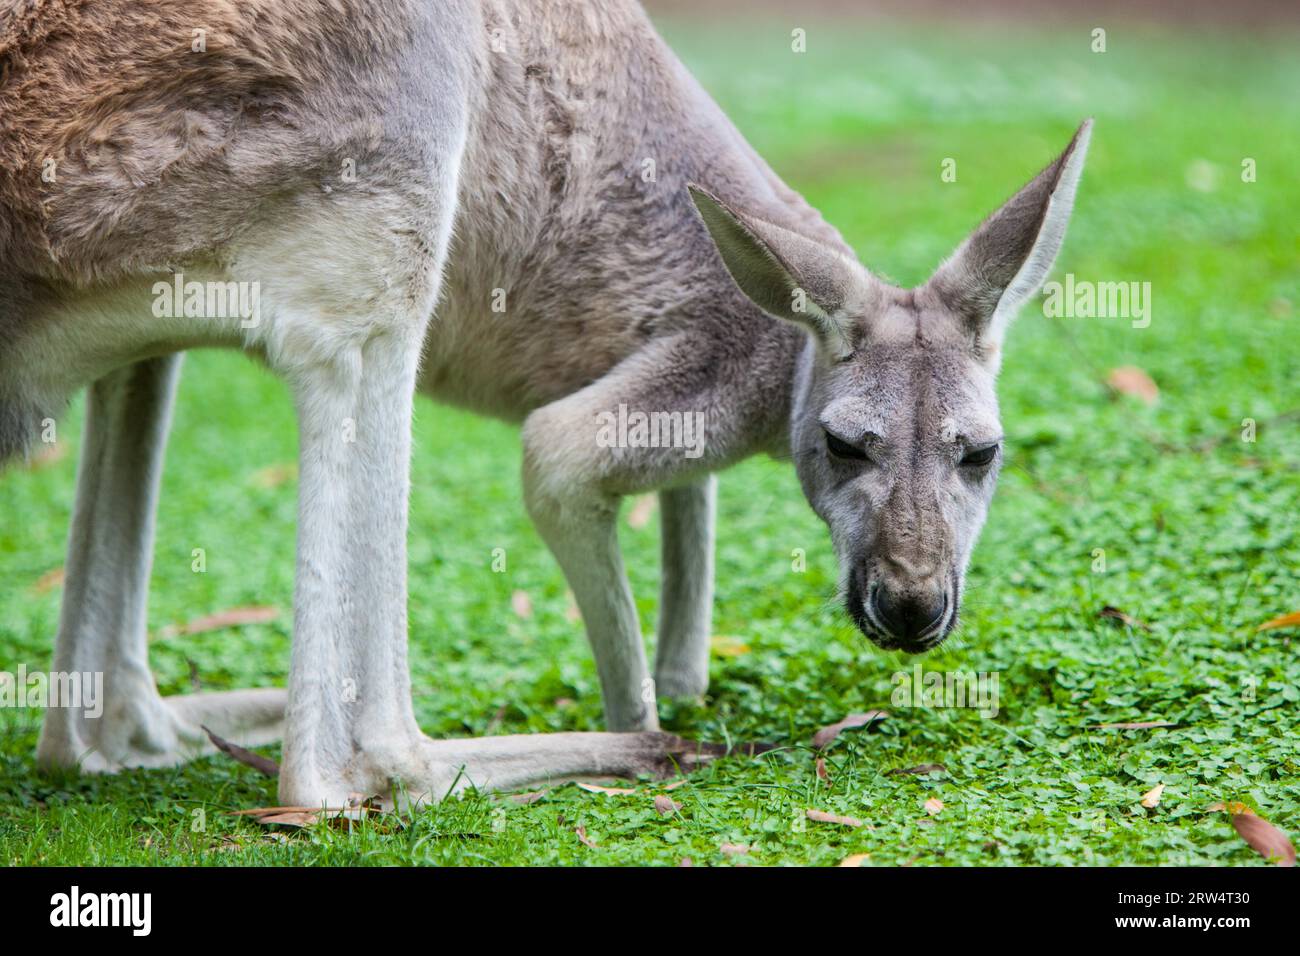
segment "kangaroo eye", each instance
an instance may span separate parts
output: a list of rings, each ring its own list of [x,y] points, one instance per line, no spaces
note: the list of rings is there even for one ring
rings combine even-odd
[[[976,467],[985,467],[992,463],[998,451],[998,445],[994,444],[985,448],[973,450],[964,456],[961,461],[961,466]]]
[[[864,450],[845,442],[830,432],[825,432],[828,451],[837,458],[853,460],[867,460],[867,456]]]

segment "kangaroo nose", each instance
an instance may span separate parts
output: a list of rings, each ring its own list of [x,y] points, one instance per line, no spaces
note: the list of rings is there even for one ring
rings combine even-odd
[[[906,644],[912,642],[938,623],[946,612],[947,596],[945,592],[918,595],[910,593],[900,595],[883,586],[877,588],[874,595],[875,609],[881,621],[894,636]]]

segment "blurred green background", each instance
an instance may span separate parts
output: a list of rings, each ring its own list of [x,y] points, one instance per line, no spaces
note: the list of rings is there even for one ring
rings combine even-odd
[[[853,15],[836,3],[790,15],[671,4],[651,9],[668,41],[775,169],[837,225],[872,270],[904,286],[921,282],[978,221],[1058,153],[1083,116],[1097,117],[1091,153],[1057,277],[1152,283],[1151,327],[1134,330],[1127,319],[1050,319],[1032,302],[1012,330],[1000,386],[1009,462],[971,569],[963,629],[923,666],[1000,673],[1001,713],[989,721],[970,711],[900,708],[870,731],[844,734],[825,754],[829,785],[815,773],[811,733],[849,712],[890,705],[891,675],[915,661],[867,646],[832,600],[836,571],[826,532],[806,506],[788,464],[755,459],[721,476],[713,686],[706,707],[663,706],[664,725],[695,737],[771,740],[787,748],[760,760],[729,758],[672,792],[682,809],[661,818],[645,786],[627,798],[560,788],[527,807],[475,796],[430,810],[414,821],[347,834],[323,828],[282,839],[221,811],[274,803],[274,784],[224,759],[103,779],[39,777],[32,763],[39,713],[0,709],[0,863],[679,863],[829,863],[860,853],[871,863],[1262,863],[1211,803],[1240,799],[1287,832],[1300,832],[1300,672],[1292,628],[1257,632],[1257,624],[1300,607],[1300,387],[1299,34],[1294,24],[1253,18],[1249,4],[1225,24],[1058,16],[1049,21],[958,17],[945,7],[925,22]],[[595,669],[560,573],[531,527],[521,505],[517,430],[417,400],[410,550],[410,632],[417,714],[432,735],[600,728]],[[150,608],[153,667],[163,693],[283,683],[287,671],[295,523],[294,422],[284,386],[238,354],[194,353],[187,360],[165,474]],[[79,404],[61,424],[58,451],[0,479],[0,668],[49,668],[81,418]],[[653,643],[658,589],[657,516],[620,529],[645,631]],[[163,627],[253,604],[283,609],[274,623],[170,638]],[[1112,369],[1140,367],[1160,390],[1154,405],[1107,388]],[[858,817],[872,830],[805,821],[808,807]],[[1155,719],[1177,726],[1147,731],[1097,730],[1095,724]],[[1107,604],[1124,610],[1146,628],[1098,617]],[[924,777],[886,772],[934,762],[946,769]],[[191,573],[191,549],[206,549],[207,573]],[[490,571],[496,547],[508,550],[508,573]],[[1142,808],[1141,795],[1164,783],[1159,807]],[[794,548],[807,551],[807,572],[791,572]],[[806,30],[806,53],[791,52],[793,29]],[[207,810],[207,830],[191,832],[193,809]],[[956,160],[957,181],[941,181],[943,160]],[[1240,440],[1246,418],[1258,423],[1256,442]],[[1106,28],[1106,51],[1092,52],[1096,26]],[[1242,182],[1245,158],[1255,160],[1256,182]],[[1094,571],[1094,549],[1105,549],[1106,571]]]

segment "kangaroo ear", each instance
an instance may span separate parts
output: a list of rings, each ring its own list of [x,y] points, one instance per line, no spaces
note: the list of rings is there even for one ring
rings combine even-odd
[[[1005,331],[1018,308],[1042,287],[1062,246],[1093,127],[1091,118],[1081,125],[1063,153],[991,216],[939,267],[927,286],[971,328],[978,350],[992,359],[998,353]]]
[[[689,193],[727,269],[741,291],[768,314],[810,329],[823,349],[838,359],[852,352],[848,316],[865,309],[873,291],[873,279],[860,264],[828,246],[756,216],[741,213],[701,187],[689,185]]]

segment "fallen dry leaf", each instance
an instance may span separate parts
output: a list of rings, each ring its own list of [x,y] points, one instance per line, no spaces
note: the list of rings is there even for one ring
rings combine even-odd
[[[576,781],[576,785],[581,789],[589,792],[610,795],[630,795],[636,793],[635,788],[626,788],[608,787],[581,781]]]
[[[26,464],[27,469],[31,471],[39,471],[51,466],[62,460],[66,456],[68,449],[66,443],[60,442],[43,443],[43,447],[31,455]]]
[[[628,525],[634,529],[641,529],[647,525],[657,505],[657,495],[650,493],[636,497],[628,513],[627,520]]]
[[[831,779],[824,758],[818,757],[815,763],[815,769],[817,777],[829,784]]]
[[[251,483],[259,487],[268,489],[278,487],[288,482],[296,480],[298,476],[298,465],[291,462],[271,465],[254,473],[251,478]]]
[[[1281,867],[1294,867],[1296,863],[1296,850],[1287,835],[1270,823],[1253,813],[1231,813],[1231,821],[1238,834],[1254,849],[1267,860]]]
[[[250,606],[234,608],[194,620],[183,625],[170,625],[159,631],[159,637],[188,636],[229,628],[253,624],[267,623],[276,619],[280,613],[279,608],[264,606]]]
[[[886,775],[922,775],[935,772],[947,772],[945,765],[938,763],[920,765],[908,768],[895,768],[887,771]]]
[[[845,858],[837,864],[837,867],[859,867],[870,858],[869,854],[864,853],[851,855]]]
[[[304,827],[312,825],[320,819],[322,811],[300,811],[296,810],[264,815],[257,818],[257,822],[266,825],[282,825],[296,827]]]
[[[1245,804],[1237,801],[1227,802],[1219,801],[1206,808],[1206,812],[1221,812],[1226,810],[1233,814],[1254,814],[1253,810]]]
[[[586,846],[590,848],[596,848],[598,845],[593,840],[588,837],[584,826],[577,826],[575,829],[575,833],[580,841]]]
[[[1136,722],[1106,723],[1093,725],[1095,729],[1142,730],[1176,726],[1175,723],[1167,721],[1146,721],[1144,722]]]
[[[259,807],[236,810],[226,811],[229,815],[238,816],[261,816],[292,811],[311,812],[322,808],[315,808],[304,806],[282,806],[278,807]],[[327,810],[340,808],[323,808]]]
[[[689,868],[694,866],[692,858],[688,857],[683,857],[676,866],[681,867],[685,867]]]
[[[219,737],[204,725],[202,728],[214,745],[221,751],[236,761],[252,768],[269,777],[278,777],[280,768],[277,762],[269,758],[259,755]]]
[[[546,795],[550,791],[544,790],[535,791],[512,795],[510,798],[514,803],[522,805],[529,805],[536,802]]]
[[[944,809],[944,803],[938,798],[933,797],[926,800],[923,806],[927,814],[932,816],[937,815]]]
[[[1154,809],[1159,805],[1162,794],[1165,788],[1164,783],[1160,783],[1143,795],[1140,802],[1142,806],[1148,809]]]
[[[662,789],[666,791],[674,790],[681,786],[683,786],[690,781],[686,778],[681,778],[662,785]]]
[[[1151,406],[1158,400],[1159,390],[1156,384],[1143,369],[1133,366],[1123,366],[1112,370],[1107,379],[1106,384],[1117,393],[1136,397]]]
[[[1257,632],[1281,628],[1300,626],[1300,611],[1297,611],[1277,617],[1262,624],[1257,627]]]
[[[347,807],[320,807],[298,806],[263,807],[234,811],[230,811],[232,815],[253,817],[258,824],[285,826],[299,828],[312,825],[321,820],[335,824],[348,825],[369,815],[382,815],[383,811],[366,801],[358,801]]]
[[[533,615],[533,608],[531,600],[527,592],[520,590],[514,590],[511,596],[511,606],[514,613],[521,619],[530,619]]]
[[[836,739],[843,730],[857,728],[888,717],[888,712],[881,710],[873,710],[868,712],[858,713],[851,713],[841,720],[835,723],[822,728],[814,734],[812,741],[814,747],[820,749],[824,748]]]
[[[66,575],[63,566],[51,570],[40,576],[31,586],[31,591],[36,594],[43,594],[60,587],[64,584]]]
[[[722,657],[738,657],[749,653],[752,648],[740,638],[731,636],[715,635],[710,638],[710,649],[712,654]]]
[[[492,736],[503,721],[505,716],[508,712],[509,708],[509,704],[501,704],[490,719],[485,728],[483,736]]]
[[[249,808],[240,810],[227,811],[230,815],[259,817],[268,815],[294,812],[331,813],[339,813],[362,809],[358,807],[317,807],[289,805],[291,806],[277,806]]]
[[[1102,618],[1114,620],[1126,626],[1140,628],[1150,632],[1151,627],[1147,624],[1133,617],[1124,611],[1113,606],[1105,605],[1097,615]]]
[[[678,803],[667,796],[661,794],[654,797],[654,806],[657,813],[662,816],[673,814],[682,808],[682,804]]]
[[[726,855],[733,855],[748,854],[750,851],[750,846],[742,844],[722,843],[719,848],[722,853]]]
[[[806,818],[816,822],[822,822],[836,824],[855,828],[860,827],[864,824],[859,818],[834,814],[820,810],[806,809]]]

